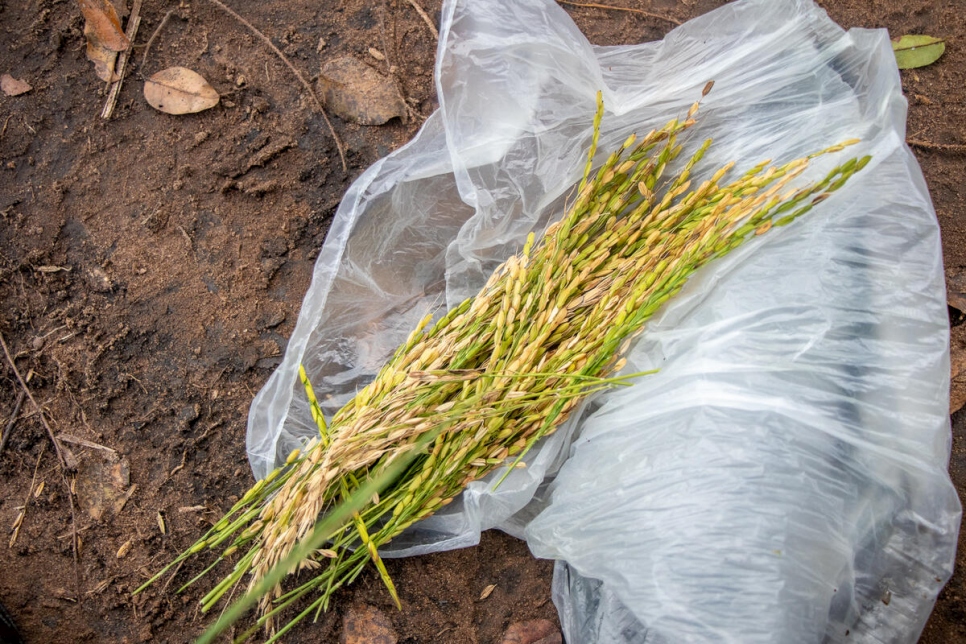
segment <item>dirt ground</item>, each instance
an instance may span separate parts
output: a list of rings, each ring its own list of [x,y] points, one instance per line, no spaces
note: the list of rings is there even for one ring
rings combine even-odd
[[[162,597],[160,586],[132,600],[131,591],[194,539],[253,483],[245,455],[245,424],[249,402],[281,359],[332,215],[351,181],[378,158],[407,141],[437,106],[432,78],[436,39],[406,0],[232,1],[232,8],[263,30],[308,78],[327,61],[351,53],[394,78],[411,112],[408,121],[368,128],[332,118],[346,146],[349,172],[344,174],[325,124],[285,66],[238,22],[206,0],[144,3],[135,51],[113,120],[99,117],[106,94],[85,57],[82,19],[74,1],[0,2],[0,71],[30,82],[32,92],[0,101],[0,330],[53,429],[110,448],[118,454],[68,443],[79,462],[75,518],[82,546],[74,563],[71,504],[42,423],[25,401],[0,460],[0,597],[30,642],[186,642],[198,635],[209,620],[196,611],[199,590]],[[337,642],[345,609],[363,601],[387,612],[402,643],[491,643],[514,621],[557,617],[550,596],[551,562],[533,560],[522,541],[489,532],[477,548],[387,563],[405,607],[396,612],[376,575],[368,574],[341,595],[319,623],[300,626],[288,641]],[[937,65],[902,74],[910,107],[908,133],[931,189],[941,228],[948,278],[966,269],[966,9],[962,0],[823,0],[821,4],[844,27],[888,28],[893,34],[926,33],[947,38],[947,53]],[[188,66],[207,78],[223,98],[218,108],[182,118],[157,113],[142,99],[140,78],[172,65]],[[674,25],[666,20],[625,12],[568,6],[567,10],[593,43],[608,45],[659,39]],[[966,641],[966,586],[962,546],[957,573],[943,592],[921,641],[932,644]],[[723,0],[612,0],[682,21],[724,4]],[[952,476],[962,494],[966,487],[966,412],[953,416]],[[7,363],[0,370],[0,430],[12,418],[20,390]],[[954,354],[966,350],[966,324],[953,329]],[[170,10],[170,16],[143,61],[145,43]],[[421,0],[430,17],[438,23],[440,0]],[[26,498],[26,511],[12,546],[6,546]],[[491,583],[497,587],[485,601],[478,598]],[[386,55],[385,62],[371,56],[370,47]]]

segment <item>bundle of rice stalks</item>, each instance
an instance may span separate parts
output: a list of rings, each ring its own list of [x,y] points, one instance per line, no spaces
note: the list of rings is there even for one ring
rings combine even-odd
[[[270,625],[278,614],[305,596],[313,598],[307,607],[273,635],[273,642],[301,618],[325,609],[337,588],[352,581],[372,561],[398,605],[396,592],[378,550],[407,528],[450,502],[469,483],[504,465],[517,466],[534,443],[555,431],[591,393],[626,382],[642,374],[618,375],[625,363],[621,356],[646,322],[703,265],[776,226],[788,224],[830,195],[867,164],[869,157],[848,159],[819,182],[797,187],[791,185],[815,156],[840,151],[853,140],[774,168],[763,162],[726,184],[730,163],[699,185],[692,185],[690,174],[712,142],[704,141],[675,175],[665,179],[666,168],[683,152],[678,136],[693,125],[697,108],[638,139],[632,135],[592,173],[603,109],[599,96],[593,138],[584,175],[562,220],[550,226],[538,241],[532,233],[521,252],[500,265],[477,296],[465,301],[433,323],[427,316],[368,386],[326,423],[304,371],[300,372],[320,436],[252,488],[222,520],[170,565],[206,550],[221,549],[219,558],[190,584],[225,559],[235,560],[234,568],[201,600],[205,612],[248,576],[251,590],[283,561],[291,573],[307,568],[310,579],[285,592],[276,584],[261,599],[260,624]],[[403,457],[406,464],[341,523],[327,527],[324,546],[292,565],[285,557],[312,533],[318,522]]]

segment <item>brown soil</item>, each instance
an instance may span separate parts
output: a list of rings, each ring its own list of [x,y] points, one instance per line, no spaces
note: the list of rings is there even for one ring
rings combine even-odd
[[[343,172],[328,132],[286,67],[236,21],[205,0],[163,6],[145,2],[135,55],[113,120],[99,118],[105,92],[85,57],[80,14],[74,2],[0,2],[0,71],[29,81],[34,90],[17,98],[0,97],[0,329],[55,430],[114,448],[127,463],[135,490],[120,512],[94,521],[84,507],[74,509],[82,546],[74,563],[69,498],[39,418],[26,402],[0,461],[0,521],[6,540],[33,481],[45,487],[30,500],[16,543],[0,545],[0,596],[30,642],[189,642],[209,620],[195,611],[199,590],[162,596],[160,587],[132,600],[131,591],[216,519],[251,483],[243,438],[249,402],[280,360],[334,210],[349,182],[376,159],[407,141],[437,105],[432,82],[435,39],[406,0],[232,2],[234,8],[269,35],[307,77],[330,59],[353,53],[384,72],[390,64],[413,118],[371,128],[332,119],[348,150],[349,174]],[[369,573],[338,597],[333,610],[316,624],[302,625],[289,641],[337,641],[343,612],[355,601],[384,608],[403,642],[495,642],[514,620],[557,617],[550,599],[551,563],[533,559],[522,542],[491,532],[477,548],[387,563],[403,599],[403,611],[394,610],[377,577]],[[944,145],[966,144],[966,5],[953,0],[824,0],[823,5],[841,26],[886,27],[895,34],[925,33],[947,37],[949,50],[938,64],[902,75],[910,105],[909,138]],[[946,267],[951,274],[966,267],[966,171],[962,148],[916,147],[942,226]],[[188,66],[204,75],[223,97],[219,108],[176,118],[156,112],[141,99],[139,77],[173,65]],[[664,20],[623,12],[566,7],[593,43],[610,45],[660,39],[672,25]],[[944,590],[922,641],[933,644],[966,641],[966,585],[961,547],[959,572]],[[722,0],[651,0],[638,6],[682,21],[724,4]],[[966,490],[966,414],[955,415],[951,472],[960,490]],[[0,368],[0,424],[11,418],[19,389],[8,366]],[[89,470],[104,462],[101,452],[72,444],[73,452]],[[143,45],[170,8],[173,12],[142,66]],[[438,20],[440,0],[421,0],[429,15]],[[388,55],[381,63],[368,53],[370,46]],[[497,587],[485,601],[478,598],[490,583]]]

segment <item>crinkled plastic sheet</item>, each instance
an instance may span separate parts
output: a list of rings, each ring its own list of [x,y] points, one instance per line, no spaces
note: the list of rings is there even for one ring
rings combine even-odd
[[[553,594],[568,642],[915,642],[952,567],[961,507],[948,477],[948,333],[938,228],[922,176],[904,141],[906,105],[885,31],[841,30],[814,3],[803,0],[740,0],[687,23],[658,43],[594,48],[551,0],[451,0],[444,3],[436,75],[440,106],[411,143],[378,162],[353,183],[336,215],[283,362],[255,400],[249,416],[248,447],[253,470],[260,478],[316,431],[296,371],[303,362],[328,415],[366,384],[421,317],[473,296],[499,262],[520,249],[527,233],[560,216],[565,198],[581,171],[598,89],[606,102],[600,150],[683,114],[708,80],[715,80],[687,144],[716,139],[702,166],[705,174],[733,159],[739,172],[768,157],[780,163],[855,136],[864,140],[849,153],[874,155],[872,163],[840,191],[793,225],[770,233],[701,271],[654,321],[632,350],[627,370],[660,369],[659,373],[594,399],[584,412],[546,441],[494,493],[491,479],[471,484],[459,501],[394,541],[387,555],[406,555],[476,544],[481,530],[497,526],[526,539],[537,556],[557,559]],[[808,176],[818,177],[837,160],[822,158]]]

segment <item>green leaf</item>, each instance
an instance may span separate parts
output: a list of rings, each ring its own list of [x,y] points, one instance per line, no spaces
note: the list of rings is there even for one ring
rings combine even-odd
[[[923,35],[905,35],[891,42],[899,69],[911,69],[930,65],[941,57],[945,50],[945,44],[944,39]]]

